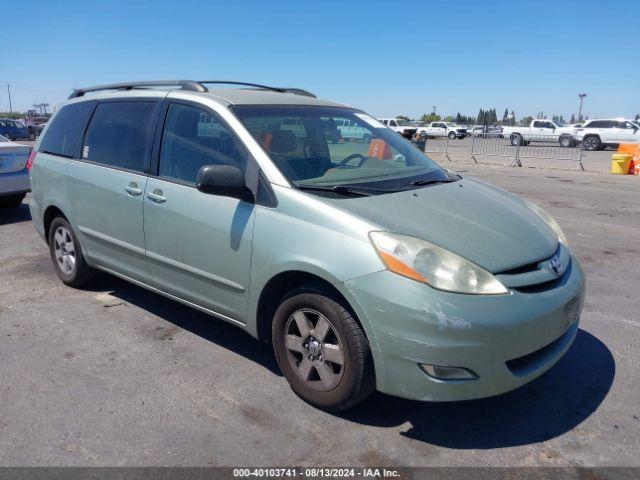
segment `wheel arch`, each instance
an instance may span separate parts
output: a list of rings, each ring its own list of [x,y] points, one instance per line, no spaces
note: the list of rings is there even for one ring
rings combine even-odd
[[[59,207],[55,205],[49,205],[45,210],[43,216],[43,222],[45,241],[49,244],[49,231],[51,224],[56,217],[61,217],[69,222],[69,219]]]
[[[338,287],[333,279],[329,280],[330,276],[304,269],[291,269],[279,272],[271,277],[260,290],[255,313],[255,336],[259,339],[271,342],[271,332],[273,317],[284,296],[293,289],[302,286],[318,286],[326,290],[349,311],[367,334],[367,330],[351,303]]]

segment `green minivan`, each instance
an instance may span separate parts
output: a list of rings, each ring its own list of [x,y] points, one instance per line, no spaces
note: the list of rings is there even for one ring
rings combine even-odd
[[[48,244],[56,273],[65,284],[79,288],[102,270],[243,328],[256,338],[272,342],[280,369],[298,396],[321,409],[340,410],[353,406],[376,389],[395,396],[424,401],[466,400],[501,394],[533,380],[554,365],[569,348],[576,335],[585,292],[584,274],[557,223],[542,208],[494,186],[443,169],[408,141],[359,109],[323,100],[304,90],[228,82],[165,81],[124,83],[76,90],[48,123],[29,160],[32,195],[30,207],[35,228]],[[347,123],[362,131],[358,138],[342,138],[338,125]]]

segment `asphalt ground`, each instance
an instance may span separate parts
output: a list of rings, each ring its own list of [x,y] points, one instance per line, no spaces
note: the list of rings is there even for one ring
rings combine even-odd
[[[640,365],[638,353],[640,346],[640,178],[559,169],[468,165],[444,160],[443,165],[502,187],[543,205],[560,223],[587,275],[587,298],[577,339],[565,357],[541,378],[517,390],[494,398],[456,403],[419,403],[376,394],[354,409],[336,416],[314,409],[297,398],[279,372],[269,345],[257,341],[235,327],[105,274],[92,288],[77,290],[65,286],[55,277],[46,246],[32,227],[26,201],[17,212],[0,212],[0,404],[0,466],[63,465],[266,465],[565,466],[640,466]]]

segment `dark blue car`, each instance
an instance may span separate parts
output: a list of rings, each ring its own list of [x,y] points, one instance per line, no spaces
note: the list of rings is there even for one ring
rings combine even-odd
[[[0,118],[0,135],[10,140],[29,140],[30,138],[29,132],[27,127],[22,123],[12,119]]]

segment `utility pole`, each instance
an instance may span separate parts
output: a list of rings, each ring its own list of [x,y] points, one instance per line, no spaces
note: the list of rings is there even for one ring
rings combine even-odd
[[[578,94],[580,101],[579,107],[578,122],[582,122],[582,109],[584,98],[588,95],[585,93],[582,93]]]
[[[12,103],[10,89],[10,85],[7,83],[8,98],[9,100],[10,114],[12,114]]]

